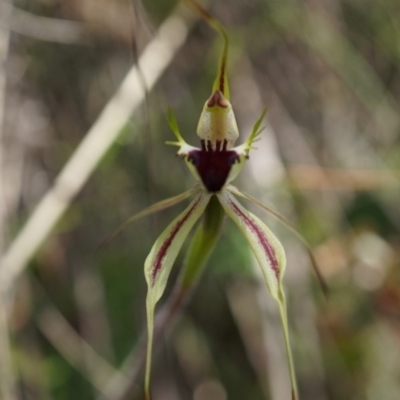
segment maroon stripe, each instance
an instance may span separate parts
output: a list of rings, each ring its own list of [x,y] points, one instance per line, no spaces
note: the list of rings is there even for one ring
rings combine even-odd
[[[232,206],[235,213],[244,220],[245,223],[250,229],[257,237],[259,242],[263,248],[270,262],[277,279],[279,279],[280,272],[276,255],[274,248],[270,244],[267,238],[262,230],[260,230],[253,220],[243,213],[237,205],[233,201],[229,200],[229,201]]]
[[[225,74],[225,70],[226,66],[224,61],[223,64],[221,66],[221,71],[219,83],[219,90],[225,95],[224,91],[225,89],[225,82],[224,78]]]
[[[193,212],[193,211],[201,200],[201,196],[192,206],[184,216],[178,221],[168,237],[163,243],[157,254],[153,265],[152,274],[152,282],[153,286],[160,269],[161,270],[163,258],[165,257],[166,253],[171,245],[172,242],[178,232],[182,226],[187,220]]]

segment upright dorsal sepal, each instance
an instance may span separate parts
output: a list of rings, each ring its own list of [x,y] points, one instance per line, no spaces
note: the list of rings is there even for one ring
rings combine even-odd
[[[235,117],[231,104],[229,101],[220,90],[216,90],[205,103],[199,121],[197,129],[197,133],[201,140],[207,143],[211,143],[212,150],[217,148],[217,143],[226,144],[227,149],[232,148],[238,138],[239,134]]]
[[[232,148],[239,135],[235,118],[230,101],[230,93],[227,75],[227,65],[229,42],[227,33],[223,25],[206,10],[196,2],[192,0],[185,0],[188,4],[196,10],[221,37],[223,46],[219,62],[217,73],[212,88],[212,93],[209,99],[206,101],[198,124],[197,133],[201,140],[210,145],[211,149],[217,150],[217,143],[224,146],[228,149]]]

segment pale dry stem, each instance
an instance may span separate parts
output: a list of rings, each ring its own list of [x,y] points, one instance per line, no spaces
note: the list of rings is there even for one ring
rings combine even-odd
[[[118,380],[120,385],[126,384],[127,378],[103,358],[79,335],[65,319],[59,311],[53,307],[49,306],[39,314],[37,321],[38,327],[42,333],[64,358],[73,366],[83,374],[94,387],[103,393],[104,383],[109,376],[113,376]]]
[[[138,390],[137,380],[142,377],[146,360],[146,354],[147,332],[143,331],[135,347],[131,353],[127,358],[123,366],[120,371],[128,380],[125,385],[121,385],[117,376],[112,376],[106,383],[98,400],[104,400],[108,399],[119,400],[131,399],[134,392]],[[185,306],[191,294],[191,290],[182,287],[178,281],[173,292],[165,304],[160,311],[156,313],[154,325],[153,342],[153,353],[156,353],[162,342],[160,339],[173,327],[174,323],[179,316],[182,310]]]
[[[15,380],[12,362],[12,358],[9,333],[8,320],[8,311],[6,293],[0,287],[0,397],[8,400],[12,400],[16,399]],[[5,174],[3,169],[5,164],[3,158],[3,134],[6,87],[6,71],[5,66],[8,55],[8,49],[9,45],[10,33],[7,27],[0,26],[0,254],[2,253],[4,244],[4,227],[6,219],[6,214],[4,190],[3,191]],[[5,2],[0,1],[0,14],[5,18],[9,18],[9,12]]]
[[[33,39],[38,40],[64,44],[87,44],[89,36],[88,30],[83,23],[70,20],[50,18],[37,15],[28,12],[17,8],[3,1],[3,13],[0,13],[0,24],[4,25],[12,32],[29,37]]]
[[[161,26],[155,37],[146,48],[138,61],[138,65],[133,66],[118,89],[60,173],[54,184],[42,199],[25,225],[10,246],[0,261],[0,284],[3,289],[10,287],[44,242],[73,199],[87,181],[106,152],[117,138],[132,114],[144,100],[145,91],[141,84],[138,68],[142,71],[149,89],[153,87],[178,50],[183,44],[186,38],[189,18],[183,16],[179,13],[173,13]]]

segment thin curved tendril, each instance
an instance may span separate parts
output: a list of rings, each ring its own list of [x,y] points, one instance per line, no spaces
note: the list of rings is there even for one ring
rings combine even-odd
[[[230,99],[230,95],[228,83],[226,73],[226,69],[228,53],[229,42],[228,37],[226,30],[222,24],[216,19],[204,8],[194,0],[183,0],[187,5],[191,7],[220,35],[223,40],[223,49],[219,64],[218,72],[217,76],[213,85],[212,91],[220,90],[229,101]]]
[[[283,290],[279,290],[279,297],[278,306],[282,324],[283,326],[284,340],[289,367],[290,378],[292,387],[292,400],[298,400],[299,398],[294,364],[293,357],[290,345],[288,324],[287,307],[286,298]]]
[[[329,289],[322,274],[320,270],[314,254],[309,243],[304,238],[297,230],[290,221],[281,214],[275,210],[268,206],[262,203],[255,198],[248,194],[243,192],[237,188],[231,185],[229,185],[227,189],[232,193],[235,194],[252,202],[256,205],[272,215],[276,218],[281,222],[298,237],[305,247],[309,255],[312,265],[317,277],[322,290],[325,296],[329,296]]]
[[[104,240],[101,243],[98,247],[98,250],[106,247],[125,229],[131,224],[136,221],[147,216],[171,207],[183,201],[198,191],[198,186],[183,193],[173,197],[166,199],[154,204],[129,218],[122,224],[109,236]]]

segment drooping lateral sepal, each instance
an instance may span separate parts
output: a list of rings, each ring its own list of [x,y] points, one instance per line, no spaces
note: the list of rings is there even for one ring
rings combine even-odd
[[[155,242],[145,262],[145,275],[148,286],[148,290],[146,302],[147,313],[148,335],[147,358],[145,384],[145,390],[149,399],[152,345],[154,325],[154,312],[156,304],[164,292],[170,272],[177,256],[184,242],[193,226],[203,213],[210,199],[211,195],[200,189],[195,197],[188,207],[176,218],[172,221]]]
[[[286,297],[283,290],[283,288],[281,285],[279,296],[278,304],[284,337],[284,340],[289,369],[290,378],[291,382],[292,390],[292,400],[298,400],[299,398],[296,377],[294,362],[290,344],[289,333],[288,321],[287,308]]]
[[[294,364],[290,346],[286,302],[282,282],[283,275],[286,264],[286,259],[283,247],[276,237],[265,225],[259,218],[245,209],[228,190],[225,190],[217,195],[225,211],[228,215],[238,226],[246,238],[257,260],[260,267],[266,284],[273,298],[277,301],[284,335],[284,339],[291,381],[292,387],[292,400],[298,400],[297,386],[295,376]]]
[[[226,190],[217,195],[222,205],[227,214],[238,226],[246,238],[260,266],[267,286],[272,296],[278,301],[279,295],[279,289],[281,285],[282,277],[286,263],[285,253],[281,244],[274,234],[270,231],[260,219],[245,209],[236,199],[233,195]]]
[[[147,283],[150,291],[156,292],[156,301],[158,301],[164,290],[169,273],[183,243],[194,224],[203,213],[209,201],[211,195],[206,193],[200,189],[198,193],[187,208],[176,218],[172,221],[156,241],[153,246],[145,262],[145,274]]]
[[[310,244],[308,242],[290,221],[285,217],[277,211],[271,207],[260,202],[260,201],[248,194],[231,185],[227,186],[227,190],[236,195],[246,199],[250,201],[254,204],[261,208],[273,216],[286,226],[290,231],[292,231],[303,244],[309,255],[312,266],[320,284],[322,290],[326,297],[329,295],[329,290],[321,271],[318,265],[317,261]]]

